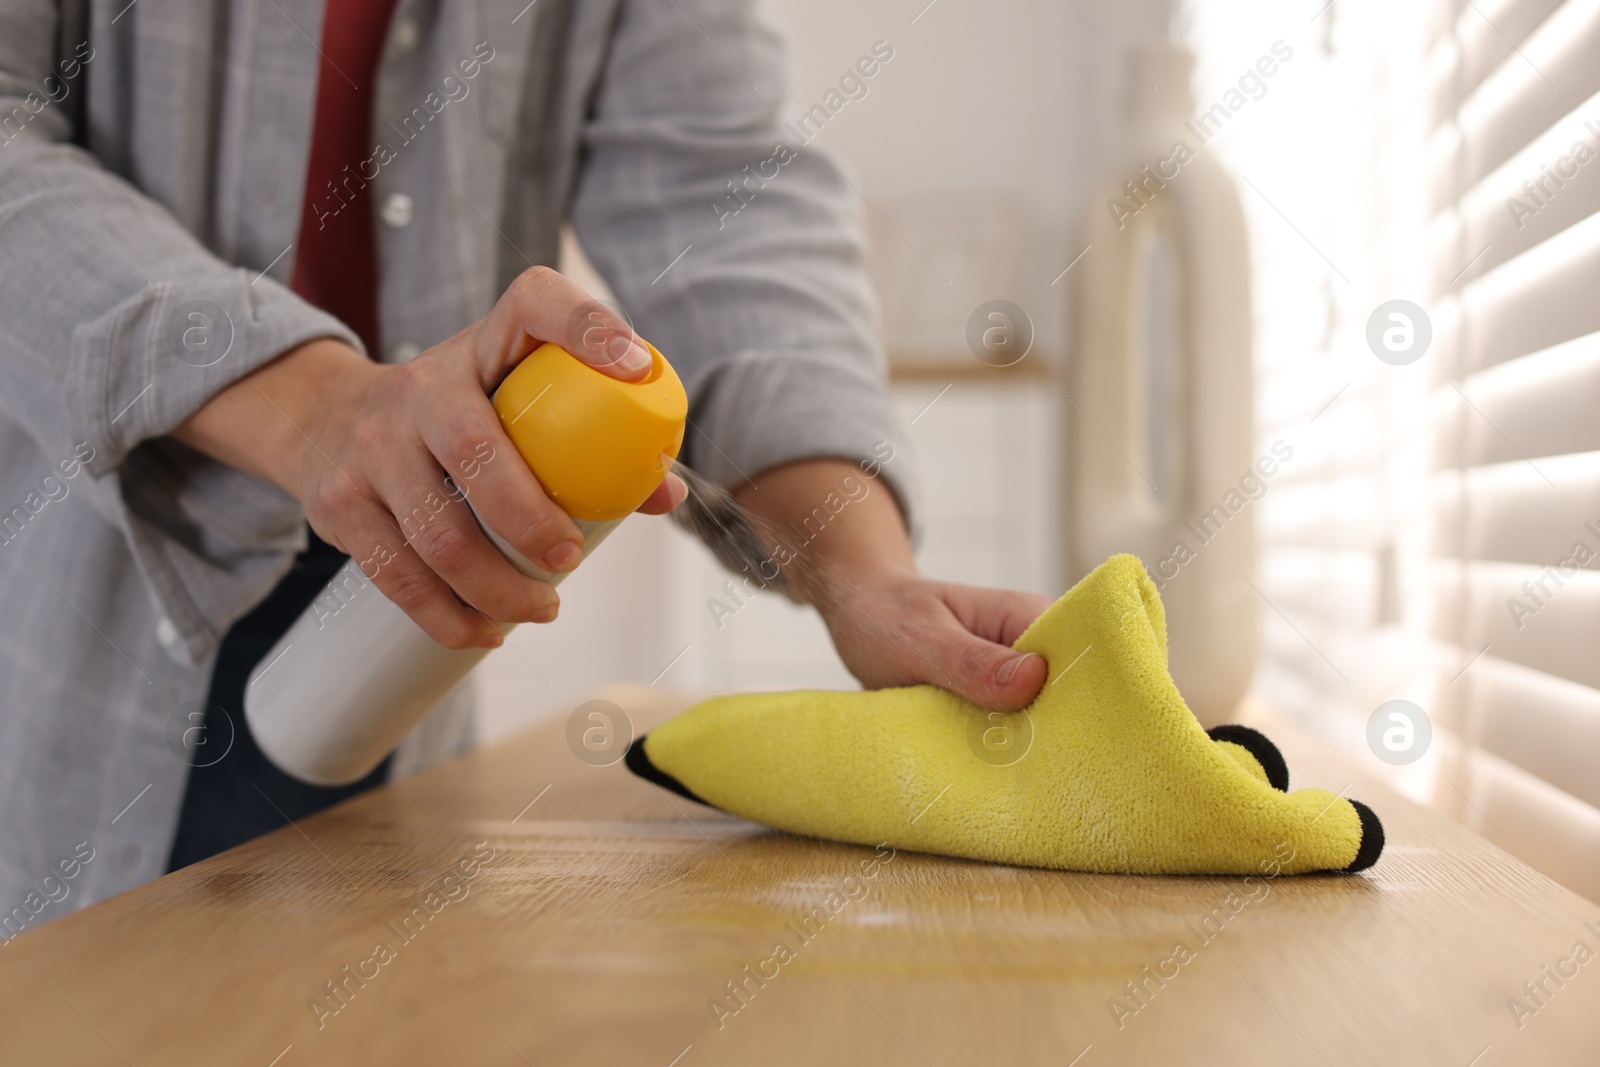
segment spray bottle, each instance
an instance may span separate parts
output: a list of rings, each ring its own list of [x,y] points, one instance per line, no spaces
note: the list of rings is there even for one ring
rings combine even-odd
[[[252,673],[245,695],[245,715],[257,744],[281,770],[319,785],[340,785],[362,779],[485,656],[487,649],[450,650],[437,643],[376,587],[354,558],[338,572],[322,595],[302,614]],[[491,401],[504,431],[552,501],[572,518],[584,537],[584,557],[657,488],[682,445],[687,412],[686,391],[673,369],[653,346],[645,343],[654,363],[642,382],[620,382],[590,367],[556,345],[545,344],[525,358],[498,387]],[[488,538],[520,572],[555,585],[565,574],[544,572],[478,519]]]

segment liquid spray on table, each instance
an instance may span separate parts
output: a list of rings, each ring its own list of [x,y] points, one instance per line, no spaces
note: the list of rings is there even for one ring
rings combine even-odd
[[[245,692],[245,715],[258,745],[280,769],[305,781],[325,785],[343,784],[364,778],[489,651],[483,648],[450,650],[436,642],[374,586],[358,562],[352,558],[254,670]],[[545,344],[524,359],[494,393],[493,406],[518,455],[494,457],[490,462],[527,462],[549,497],[575,521],[584,538],[584,557],[658,487],[681,448],[687,416],[687,395],[674,370],[652,345],[653,368],[642,382],[620,382],[588,366],[554,344]],[[524,574],[556,585],[565,575],[548,573],[527,560],[480,519],[480,525],[497,548]],[[728,512],[702,493],[693,511],[702,516]]]

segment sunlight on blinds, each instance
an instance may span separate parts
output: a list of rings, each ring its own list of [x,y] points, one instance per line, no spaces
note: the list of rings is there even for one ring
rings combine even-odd
[[[1196,99],[1224,95],[1251,57],[1279,37],[1295,49],[1269,93],[1205,144],[1241,179],[1254,259],[1259,441],[1287,440],[1296,452],[1259,510],[1263,654],[1255,689],[1417,799],[1439,807],[1579,892],[1600,898],[1600,551],[1600,62],[1600,0],[1435,0],[1414,4],[1316,0],[1305,4],[1188,0],[1180,32],[1199,57]],[[1381,760],[1368,725],[1379,705],[1397,698],[1420,705],[1434,726],[1428,751],[1411,763]]]
[[[1255,267],[1259,441],[1286,440],[1296,453],[1260,509],[1261,554],[1257,569],[1265,652],[1255,683],[1259,692],[1339,743],[1364,756],[1366,720],[1379,703],[1400,697],[1428,707],[1434,678],[1425,587],[1418,586],[1428,545],[1429,414],[1437,341],[1420,361],[1401,367],[1379,361],[1367,345],[1368,320],[1379,305],[1398,299],[1429,303],[1431,88],[1426,60],[1432,26],[1424,5],[1191,1],[1183,17],[1185,37],[1201,58],[1195,94],[1202,100],[1224,93],[1250,55],[1280,37],[1295,51],[1269,95],[1207,144],[1241,180]],[[1436,752],[1390,776],[1415,797],[1431,795],[1438,764]]]

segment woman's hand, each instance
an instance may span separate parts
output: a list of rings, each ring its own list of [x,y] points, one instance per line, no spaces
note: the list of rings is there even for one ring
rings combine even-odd
[[[927,683],[946,689],[992,711],[1014,711],[1029,705],[1045,683],[1047,667],[1040,655],[1016,653],[1010,646],[1050,604],[1049,598],[1026,592],[984,588],[933,581],[914,574],[884,576],[874,581],[863,574],[848,582],[840,593],[819,607],[843,661],[866,688],[873,689]]]
[[[639,380],[649,371],[650,358],[625,323],[556,271],[535,267],[517,278],[486,318],[401,366],[377,365],[343,343],[326,340],[304,344],[220,392],[176,430],[174,437],[224,462],[271,480],[300,500],[316,533],[359,561],[368,577],[436,640],[451,649],[501,644],[504,623],[553,621],[560,601],[549,583],[522,576],[488,541],[464,501],[469,495],[482,520],[530,560],[551,572],[570,571],[582,559],[582,536],[573,521],[549,499],[500,426],[488,396],[511,369],[542,342],[552,341],[620,381]],[[682,480],[670,474],[640,511],[667,512],[686,496]]]
[[[810,460],[768,470],[735,494],[770,545],[781,541],[785,548],[773,554],[790,586],[820,611],[844,664],[868,689],[930,683],[993,711],[1013,711],[1029,705],[1046,681],[1047,664],[1040,656],[1015,652],[1010,646],[1051,601],[1033,593],[971,587],[929,580],[917,573],[898,506],[886,488],[866,477],[857,465],[837,460]],[[820,529],[815,528],[817,509],[828,497],[845,502]],[[808,540],[797,544],[793,532],[803,531]]]

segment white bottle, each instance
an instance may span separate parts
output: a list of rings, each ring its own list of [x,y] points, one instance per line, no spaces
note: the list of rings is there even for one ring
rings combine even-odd
[[[369,774],[417,723],[484,658],[487,649],[451,650],[437,643],[372,583],[356,560],[351,558],[259,664],[245,690],[245,716],[257,744],[280,769],[304,781],[329,786],[354,782]],[[654,366],[644,381],[624,384],[589,367],[559,347],[547,344],[528,356],[495,391],[494,407],[518,454],[490,461],[528,462],[548,496],[571,516],[584,536],[584,558],[659,485],[682,442],[688,400],[674,370],[651,345]],[[564,576],[537,568],[479,520],[494,545],[523,573],[556,585]]]
[[[1255,455],[1249,262],[1246,230],[1236,185],[1204,144],[1204,131],[1187,121],[1195,110],[1189,87],[1194,57],[1174,44],[1142,46],[1134,61],[1156,84],[1131,78],[1128,123],[1109,169],[1087,203],[1084,236],[1093,249],[1077,273],[1077,325],[1070,381],[1070,472],[1066,495],[1070,575],[1075,581],[1114,552],[1139,555],[1160,588],[1166,614],[1171,675],[1196,716],[1208,727],[1229,720],[1247,688],[1256,662],[1259,603],[1249,583],[1255,556],[1253,493],[1265,492],[1262,470],[1275,468],[1277,459]]]

